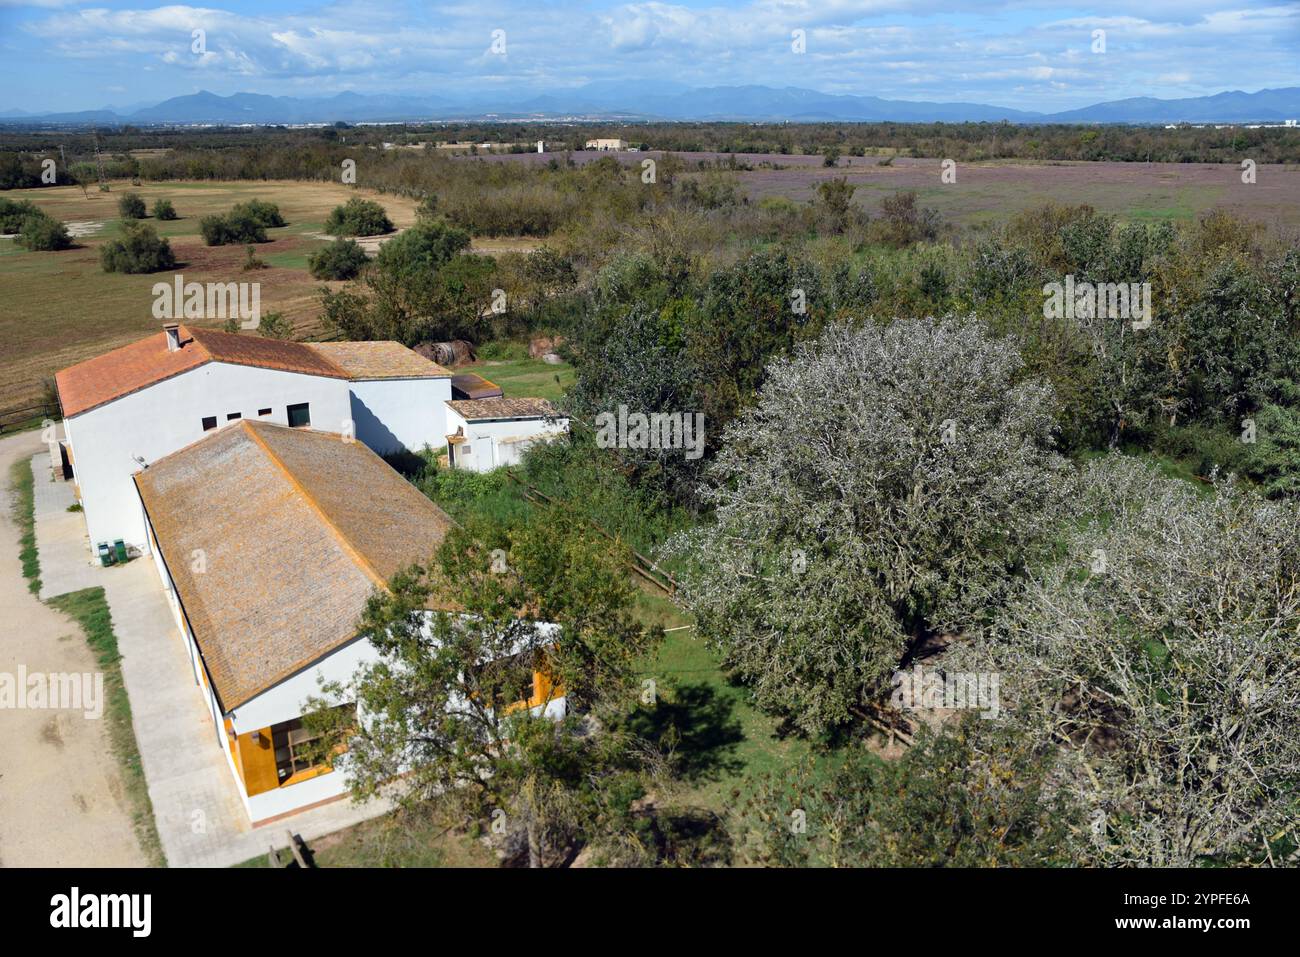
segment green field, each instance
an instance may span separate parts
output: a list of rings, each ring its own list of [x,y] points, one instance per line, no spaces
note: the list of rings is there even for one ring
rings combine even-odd
[[[303,336],[318,332],[319,283],[306,272],[307,255],[326,241],[318,238],[328,211],[354,195],[352,188],[333,183],[150,183],[139,186],[118,182],[106,193],[69,186],[5,192],[7,200],[30,200],[63,222],[95,224],[94,232],[76,240],[73,249],[56,252],[29,252],[9,240],[0,241],[0,284],[4,289],[4,309],[0,311],[0,410],[31,404],[40,397],[41,381],[62,368],[157,331],[159,321],[152,316],[152,285],[180,273],[188,281],[241,281],[250,275],[241,270],[246,254],[244,246],[206,247],[199,236],[199,219],[255,198],[277,203],[288,225],[267,231],[269,242],[255,246],[256,253],[270,268],[256,271],[263,310],[283,312]],[[124,192],[138,193],[150,209],[158,197],[171,200],[180,218],[174,221],[143,220],[170,241],[179,264],[176,272],[144,275],[107,274],[99,266],[99,246],[122,231],[116,203]],[[414,205],[409,199],[375,195],[399,228],[414,223]]]

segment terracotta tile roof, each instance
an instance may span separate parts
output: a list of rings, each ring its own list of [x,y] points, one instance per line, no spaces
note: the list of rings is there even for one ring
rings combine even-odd
[[[450,371],[395,341],[313,342],[311,347],[332,362],[344,369],[352,380],[367,380],[397,378],[444,378],[453,375]]]
[[[557,417],[561,415],[548,400],[537,398],[524,398],[492,398],[469,400],[446,400],[446,404],[467,421],[478,421],[496,419]]]
[[[64,415],[72,416],[135,392],[211,361],[215,361],[338,378],[349,377],[342,368],[303,343],[263,338],[180,326],[182,347],[175,351],[168,351],[166,333],[159,333],[59,371],[56,380]]]
[[[230,711],[351,640],[368,596],[403,566],[429,559],[453,521],[367,447],[334,434],[242,420],[154,463],[134,479],[223,710]]]

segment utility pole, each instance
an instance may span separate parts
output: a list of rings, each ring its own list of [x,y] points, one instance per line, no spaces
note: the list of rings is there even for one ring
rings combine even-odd
[[[106,180],[103,159],[99,144],[97,130],[92,129],[92,133],[94,138],[94,149],[99,181],[99,190],[102,192],[109,192],[110,188]]]

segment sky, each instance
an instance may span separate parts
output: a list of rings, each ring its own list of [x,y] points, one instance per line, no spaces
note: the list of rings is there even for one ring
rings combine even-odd
[[[601,0],[465,0],[449,3],[396,0],[340,0],[334,4],[293,0],[213,0],[212,5],[152,4],[131,0],[0,0],[0,110],[59,111],[145,105],[201,90],[315,97],[341,92],[464,95],[497,91],[522,99],[599,82],[643,83],[670,91],[684,87],[758,84],[911,100],[967,101],[1049,112],[1130,96],[1182,97],[1300,85],[1300,0],[1097,0],[1086,7],[1067,0],[712,0],[708,2],[605,2]],[[1093,50],[1095,30],[1105,30],[1105,52]]]

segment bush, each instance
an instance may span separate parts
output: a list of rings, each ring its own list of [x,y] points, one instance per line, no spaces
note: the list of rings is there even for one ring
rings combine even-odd
[[[352,198],[344,205],[334,208],[328,216],[324,229],[326,233],[337,236],[367,236],[392,232],[394,228],[383,207],[376,202],[358,198]]]
[[[266,228],[285,227],[286,223],[275,204],[254,199],[246,203],[236,205],[225,215],[212,215],[203,218],[200,223],[200,231],[206,245],[213,246],[232,244],[267,243]]]
[[[316,279],[329,280],[345,280],[354,278],[368,262],[365,252],[355,241],[341,238],[308,255],[308,265],[311,276]]]
[[[10,235],[20,233],[25,222],[29,217],[44,215],[36,205],[29,201],[16,201],[0,198],[0,233]]]
[[[25,248],[34,251],[55,251],[69,248],[72,243],[63,223],[47,215],[42,213],[28,217],[23,224],[17,242]]]
[[[254,199],[245,203],[236,205],[231,211],[232,215],[238,214],[248,216],[264,228],[282,227],[287,225],[276,204]]]
[[[104,271],[134,274],[169,270],[175,268],[175,258],[167,240],[159,238],[153,227],[144,224],[132,223],[124,227],[122,237],[105,243],[101,250],[101,263]]]
[[[268,241],[264,227],[246,213],[239,213],[233,210],[227,215],[211,215],[203,218],[200,223],[200,232],[206,245],[213,246],[247,243],[262,243]]]
[[[170,221],[178,218],[171,201],[164,199],[159,199],[155,201],[152,210],[153,216],[160,221]]]
[[[145,203],[139,195],[134,193],[125,193],[118,199],[118,208],[120,216],[125,219],[143,219],[147,215]]]

